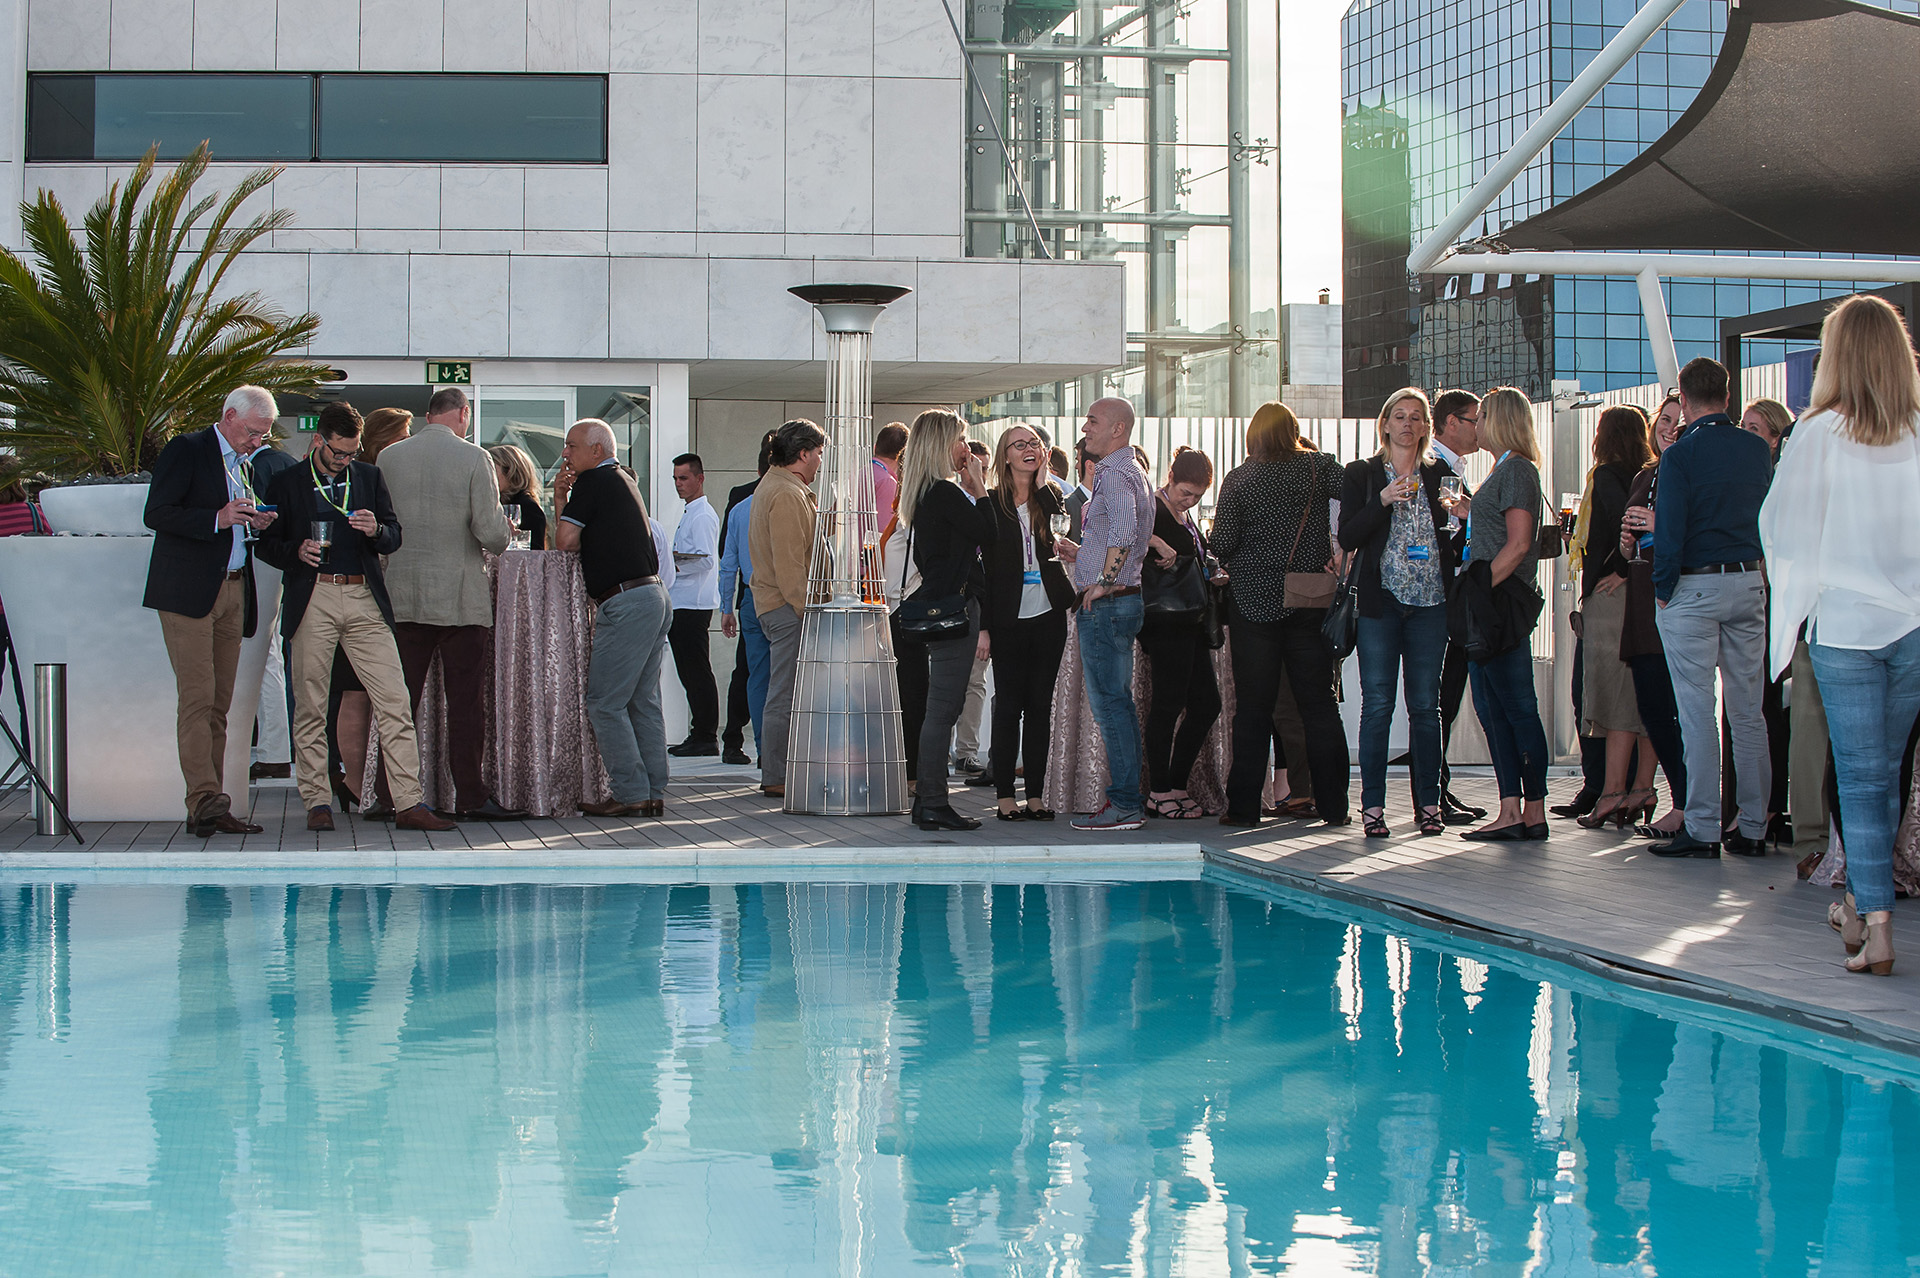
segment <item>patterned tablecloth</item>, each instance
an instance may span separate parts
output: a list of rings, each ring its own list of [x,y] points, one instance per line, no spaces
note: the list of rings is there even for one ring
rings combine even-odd
[[[510,551],[488,562],[495,602],[494,678],[485,689],[487,738],[482,771],[498,804],[544,816],[573,816],[577,801],[598,802],[611,797],[610,784],[586,717],[584,702],[595,609],[585,590],[576,555],[563,551]],[[446,756],[445,693],[437,657],[430,670],[415,725],[421,753],[424,802],[442,810],[453,804],[454,788]],[[370,787],[377,763],[377,747],[369,752],[367,783]]]

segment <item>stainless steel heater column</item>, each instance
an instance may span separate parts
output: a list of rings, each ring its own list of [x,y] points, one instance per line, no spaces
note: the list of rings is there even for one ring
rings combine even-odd
[[[56,836],[71,833],[57,809],[67,807],[68,782],[66,664],[36,664],[34,668],[34,717],[32,740],[33,761],[54,801],[37,789],[33,793],[37,834]]]
[[[879,536],[887,517],[877,510],[871,462],[874,438],[871,411],[873,325],[885,307],[911,290],[901,286],[817,284],[788,290],[816,307],[826,329],[829,353],[826,398],[827,448],[814,485],[818,511],[789,734],[785,811],[821,815],[903,814],[908,809],[903,728],[894,656],[882,586]]]

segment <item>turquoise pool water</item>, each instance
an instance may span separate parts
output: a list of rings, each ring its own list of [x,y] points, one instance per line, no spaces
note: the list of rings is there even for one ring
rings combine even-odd
[[[24,1275],[1151,1274],[1906,1275],[1920,1249],[1920,1108],[1898,1062],[1859,1074],[1799,1048],[1582,978],[1547,981],[1496,958],[1227,882],[213,888],[111,883],[6,887],[0,902],[0,1273]]]

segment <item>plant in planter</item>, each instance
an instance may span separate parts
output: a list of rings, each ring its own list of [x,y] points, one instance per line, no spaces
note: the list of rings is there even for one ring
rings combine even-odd
[[[277,210],[236,225],[242,204],[282,172],[277,168],[252,171],[229,193],[194,198],[193,190],[207,170],[209,153],[204,143],[166,174],[156,174],[156,149],[90,209],[84,220],[84,245],[57,199],[45,190],[21,206],[27,259],[0,248],[0,445],[24,467],[61,478],[139,476],[176,432],[212,424],[232,388],[250,382],[278,392],[309,389],[325,379],[326,365],[294,357],[320,328],[317,315],[284,316],[257,294],[221,296],[222,283],[242,252],[291,221],[291,211]]]

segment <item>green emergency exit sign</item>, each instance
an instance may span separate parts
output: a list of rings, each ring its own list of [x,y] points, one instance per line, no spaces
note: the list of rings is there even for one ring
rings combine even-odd
[[[318,431],[319,419],[317,415],[302,415],[297,418],[299,432],[313,432]]]
[[[430,361],[425,364],[425,380],[427,384],[444,385],[472,385],[471,361]]]

